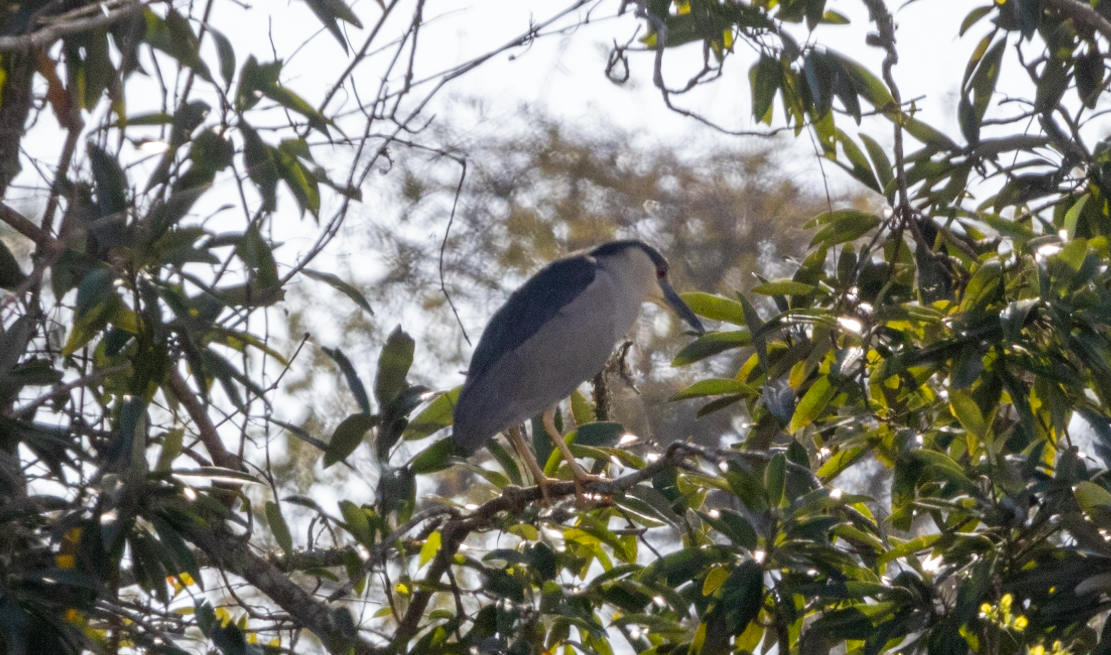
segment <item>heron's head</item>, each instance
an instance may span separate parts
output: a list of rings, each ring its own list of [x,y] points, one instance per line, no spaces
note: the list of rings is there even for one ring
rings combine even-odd
[[[699,319],[673,288],[668,279],[669,266],[667,260],[654,248],[638,240],[622,240],[608,243],[593,249],[590,253],[601,263],[625,279],[632,292],[640,292],[642,300],[651,301],[671,309],[699,334],[704,334],[705,330]]]

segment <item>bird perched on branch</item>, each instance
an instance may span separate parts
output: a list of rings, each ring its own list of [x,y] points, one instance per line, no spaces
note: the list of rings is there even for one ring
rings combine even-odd
[[[579,466],[554,424],[554,408],[583,382],[602,370],[616,343],[631,328],[640,312],[642,303],[650,300],[670,307],[700,335],[705,331],[698,318],[668,283],[668,263],[658,251],[639,240],[617,240],[555,260],[526,281],[494,315],[481,336],[454,411],[454,440],[469,456],[503,430],[547,497],[548,480],[520,431],[521,423],[541,413],[546,431],[569,464],[577,486],[592,477]]]

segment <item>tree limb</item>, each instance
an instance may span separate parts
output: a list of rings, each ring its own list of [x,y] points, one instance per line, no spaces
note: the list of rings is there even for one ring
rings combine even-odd
[[[28,51],[36,48],[45,47],[66,36],[100,27],[105,27],[144,10],[149,5],[137,2],[114,10],[108,10],[103,13],[85,18],[53,24],[34,31],[28,34],[18,35],[0,36],[0,52],[11,52]]]
[[[543,499],[540,487],[521,488],[509,486],[498,497],[485,503],[470,514],[446,521],[441,528],[441,546],[429,567],[428,573],[413,595],[408,608],[396,632],[391,646],[392,652],[399,652],[418,632],[426,609],[443,575],[447,573],[461,544],[470,533],[487,529],[501,522],[500,513],[517,516],[531,503]],[[690,456],[703,456],[705,451],[689,444],[678,442],[671,444],[663,457],[640,470],[612,481],[589,480],[582,483],[582,488],[588,493],[609,496],[621,494],[665,469],[683,464]],[[574,481],[562,481],[547,485],[548,496],[553,499],[572,496],[578,492]]]
[[[303,589],[283,570],[251,551],[247,542],[223,526],[210,530],[203,527],[198,523],[189,523],[183,530],[183,535],[204,552],[213,564],[220,569],[243,578],[289,614],[298,623],[311,631],[333,652],[347,652],[351,647],[357,655],[371,655],[379,651],[374,645],[356,635],[345,634],[342,626],[336,621],[336,613],[324,603],[316,599]]]
[[[5,203],[0,203],[0,220],[8,225],[17,232],[26,237],[40,246],[49,243],[50,239],[41,229],[28,219]]]
[[[207,413],[193,392],[177,370],[173,370],[170,375],[169,383],[173,394],[184,407],[197,428],[200,439],[208,450],[214,464],[226,468],[237,470],[241,469],[241,462],[238,456],[229,452],[224,446],[219,434]]]

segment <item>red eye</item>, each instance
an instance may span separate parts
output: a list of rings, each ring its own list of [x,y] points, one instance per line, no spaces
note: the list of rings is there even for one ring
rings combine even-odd
[[[664,269],[658,269],[657,272],[657,278],[660,279],[664,278],[668,272]]]

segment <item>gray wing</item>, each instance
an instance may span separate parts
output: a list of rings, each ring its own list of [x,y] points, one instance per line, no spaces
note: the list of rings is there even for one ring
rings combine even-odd
[[[557,318],[562,310],[589,287],[595,279],[596,267],[593,259],[584,255],[555,261],[542,269],[511,295],[505,304],[494,314],[482,335],[474,353],[464,386],[454,409],[453,439],[468,453],[476,451],[498,432],[521,420],[520,394],[533,395],[519,385],[522,375],[528,375],[531,362],[523,361],[525,343]]]
[[[493,316],[484,331],[474,352],[468,372],[468,379],[480,376],[487,372],[500,356],[517,348],[531,337],[588,287],[595,278],[596,266],[593,259],[585,255],[581,255],[555,261],[543,268],[512,294],[507,301]]]

